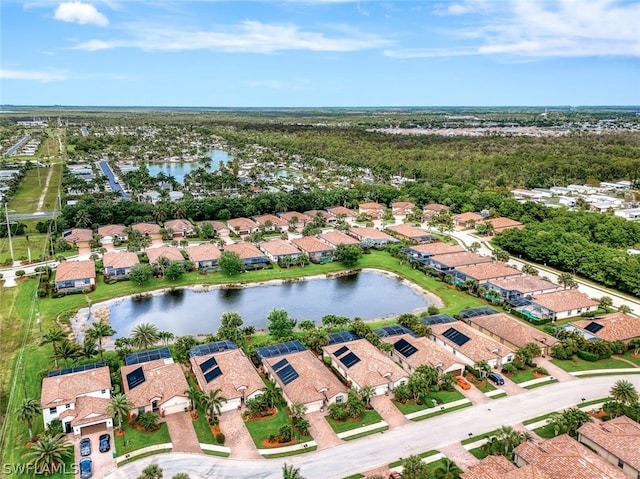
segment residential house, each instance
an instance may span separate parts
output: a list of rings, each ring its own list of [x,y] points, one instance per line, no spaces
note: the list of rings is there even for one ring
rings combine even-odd
[[[146,249],[146,253],[148,258],[151,265],[157,265],[161,258],[165,258],[170,261],[173,262],[177,261],[183,263],[185,259],[180,250],[177,248],[165,245],[153,248]]]
[[[121,367],[122,386],[124,394],[133,404],[130,415],[138,415],[145,412],[154,412],[162,416],[168,415],[188,410],[190,402],[184,391],[190,389],[181,366],[173,361],[167,347],[154,350],[137,353],[126,356],[125,361],[126,365]]]
[[[411,242],[415,244],[429,243],[437,240],[436,237],[421,229],[408,224],[404,224],[395,225],[386,227],[386,230],[391,232],[403,239]]]
[[[607,462],[583,445],[566,434],[561,435],[541,442],[528,441],[521,444],[514,449],[514,462],[520,467],[531,465],[546,474],[552,479],[627,479],[626,475],[619,469]]]
[[[335,216],[324,210],[310,210],[303,213],[309,217],[313,220],[318,217],[322,217],[327,224],[332,224],[336,223],[337,219]]]
[[[521,222],[504,217],[499,217],[495,218],[491,218],[480,221],[476,223],[476,227],[480,224],[493,224],[494,233],[497,234],[502,232],[508,229],[522,229],[525,227]]]
[[[407,257],[408,258],[416,261],[424,265],[430,265],[429,258],[430,258],[436,255],[454,253],[465,252],[466,250],[461,246],[457,244],[437,242],[424,244],[408,247],[403,250]]]
[[[266,215],[256,216],[254,219],[255,221],[262,230],[266,232],[282,231],[287,229],[288,225],[287,221],[277,216],[270,214],[264,214]]]
[[[575,289],[567,289],[554,292],[536,295],[530,300],[531,304],[516,309],[535,320],[549,318],[554,321],[561,319],[578,316],[584,313],[597,310],[599,303],[591,298],[587,295]]]
[[[394,202],[391,204],[392,214],[396,221],[403,222],[406,216],[411,214],[416,206],[415,203],[409,202]]]
[[[335,253],[335,248],[314,237],[306,236],[307,237],[298,238],[291,240],[302,252],[306,254],[311,262],[318,263],[322,263],[332,261]]]
[[[191,367],[201,390],[207,395],[212,391],[220,389],[220,396],[227,400],[221,404],[221,412],[240,409],[247,400],[253,399],[262,394],[265,386],[260,376],[249,359],[241,349],[232,341],[219,341],[196,346],[190,349],[190,357]]]
[[[341,206],[337,206],[335,207],[326,208],[326,209],[330,216],[331,216],[337,220],[343,219],[346,222],[353,222],[358,213],[348,208]]]
[[[385,206],[380,204],[376,202],[367,202],[365,203],[360,203],[358,211],[359,214],[364,214],[368,215],[375,220],[379,220],[383,218],[385,210]]]
[[[93,231],[89,229],[76,228],[63,231],[61,236],[64,241],[71,245],[75,247],[88,247],[90,243],[93,239]]]
[[[493,315],[468,317],[463,320],[473,328],[503,344],[512,350],[516,350],[524,347],[529,343],[533,343],[540,347],[543,356],[549,355],[552,346],[559,342],[556,338],[504,313],[491,314]]]
[[[258,224],[252,220],[247,218],[235,218],[227,221],[227,224],[230,229],[230,231],[240,236],[245,236],[255,232],[259,230]]]
[[[66,369],[52,371],[42,381],[40,404],[45,428],[55,419],[60,419],[64,431],[78,436],[100,430],[107,430],[113,427],[112,418],[105,413],[111,397],[111,381],[109,368],[102,363],[95,363]]]
[[[296,403],[305,404],[307,413],[325,410],[330,404],[346,402],[348,391],[344,384],[310,351],[305,349],[298,341],[292,341],[285,343],[257,348],[256,353],[268,377],[276,382],[282,391],[283,396],[289,407]]]
[[[151,240],[162,240],[161,228],[158,224],[145,222],[146,223],[140,223],[132,224],[130,228],[134,231],[137,231]]]
[[[331,360],[331,365],[346,381],[351,382],[354,387],[361,388],[368,386],[373,388],[373,395],[378,396],[393,390],[398,386],[407,382],[408,374],[391,359],[366,339],[360,338],[351,341],[334,343],[323,347],[323,357]]]
[[[318,238],[334,248],[342,244],[350,245],[355,244],[359,245],[360,241],[340,231],[332,230],[319,235],[318,234]]]
[[[640,336],[640,319],[621,312],[616,312],[597,317],[575,321],[571,323],[574,327],[590,332],[598,338],[609,342],[620,341],[627,343],[632,339]]]
[[[484,286],[489,290],[494,290],[499,293],[503,300],[508,301],[513,299],[554,292],[559,290],[560,286],[536,276],[526,275],[521,275],[504,278],[498,278],[489,280]]]
[[[196,224],[201,228],[205,224],[210,224],[215,232],[216,232],[218,236],[225,235],[229,235],[230,229],[225,222],[220,221],[204,220],[206,221],[201,221]]]
[[[491,280],[508,278],[523,275],[520,271],[501,262],[494,262],[465,266],[458,267],[451,273],[456,281],[463,283],[468,280],[474,281],[479,285],[485,286],[484,285]]]
[[[89,290],[95,286],[96,274],[94,260],[81,260],[79,261],[63,261],[58,264],[55,277],[55,289],[59,292],[75,292]]]
[[[390,357],[397,362],[411,375],[419,366],[426,365],[437,369],[441,374],[450,373],[454,375],[463,375],[465,368],[465,363],[445,349],[440,347],[426,337],[418,337],[411,331],[399,325],[394,325],[381,328],[375,331],[382,341],[392,345],[393,349],[390,353]]]
[[[271,240],[260,243],[259,247],[271,261],[280,263],[287,258],[294,260],[304,254],[289,241],[287,241],[280,239],[273,239]]]
[[[306,224],[312,221],[312,217],[305,214],[293,211],[278,213],[278,216],[283,220],[287,222],[288,227],[292,227],[300,232],[306,225]]]
[[[621,217],[627,220],[639,220],[640,218],[640,208],[630,208],[626,209],[621,209],[614,212],[614,215],[617,216]]]
[[[460,479],[556,479],[556,476],[550,476],[535,466],[531,464],[519,468],[502,455],[490,455],[475,464],[468,467],[467,471],[460,475]]]
[[[112,224],[110,225],[106,225],[98,228],[98,233],[103,243],[112,243],[115,241],[123,242],[128,240],[128,234],[126,228],[123,224]]]
[[[174,219],[172,220],[168,220],[164,222],[164,226],[165,230],[171,230],[174,239],[177,238],[183,238],[194,235],[195,233],[193,224],[187,219]]]
[[[374,248],[383,248],[390,244],[400,243],[398,239],[375,228],[369,227],[352,227],[350,231],[363,245],[370,241]]]
[[[434,216],[436,216],[444,213],[445,214],[450,212],[449,207],[445,205],[434,203],[424,205],[423,210],[423,221],[427,221]]]
[[[492,258],[467,251],[463,252],[443,254],[433,255],[427,259],[427,264],[436,271],[446,273],[458,268],[465,266],[469,266],[492,263]]]
[[[473,227],[478,223],[484,220],[484,218],[481,214],[472,212],[462,213],[463,214],[454,215],[452,218],[454,225],[460,228],[469,228]]]
[[[468,365],[472,365],[479,361],[486,360],[492,367],[497,369],[512,361],[514,357],[514,351],[510,348],[489,337],[482,334],[470,326],[460,321],[456,323],[435,324],[431,325],[431,336],[434,342],[443,347],[461,361]]]
[[[189,258],[196,266],[201,271],[213,271],[217,269],[218,263],[221,253],[219,249],[214,244],[208,243],[202,243],[200,244],[186,247],[185,250]]]
[[[265,255],[265,254],[252,244],[247,242],[241,242],[239,243],[224,245],[224,250],[235,253],[238,255],[243,262],[245,269],[253,269],[262,268],[269,265],[270,263],[269,259]]]
[[[620,469],[628,478],[635,479],[640,478],[640,424],[625,416],[620,416],[605,422],[587,422],[578,429],[578,440],[596,453],[606,461]]]
[[[133,252],[121,251],[111,251],[113,252],[108,252],[103,255],[103,259],[104,275],[105,279],[121,279],[128,278],[131,268],[135,265],[139,264],[139,259],[137,254]]]

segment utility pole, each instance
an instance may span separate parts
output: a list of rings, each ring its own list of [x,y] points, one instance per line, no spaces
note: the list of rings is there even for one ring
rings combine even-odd
[[[10,254],[12,265],[14,260],[14,255],[12,243],[11,231],[10,230],[11,228],[8,215],[7,202],[5,202],[5,210],[6,222],[8,237],[9,242]]]

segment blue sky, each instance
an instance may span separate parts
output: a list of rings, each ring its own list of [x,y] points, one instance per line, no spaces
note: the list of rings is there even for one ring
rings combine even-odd
[[[505,0],[405,1],[299,0],[209,1],[131,0],[1,0],[0,5],[0,103],[20,105],[191,106],[254,107],[512,105],[640,105],[640,2],[613,0]]]

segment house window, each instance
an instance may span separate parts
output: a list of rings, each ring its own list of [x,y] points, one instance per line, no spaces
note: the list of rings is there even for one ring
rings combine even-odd
[[[618,464],[617,462],[618,467],[622,469],[624,466],[624,462],[620,459],[618,459]]]
[[[104,390],[101,390],[101,394],[105,394],[106,393],[106,389],[102,389]]]
[[[72,404],[66,404],[65,407],[66,409],[70,409],[71,405]]]
[[[401,380],[399,384],[402,386],[406,385],[405,384],[405,380]]]
[[[343,396],[341,395],[337,396],[336,397],[336,403],[340,404],[341,403],[343,402]]]
[[[50,408],[49,409],[49,413],[52,414],[56,414],[57,412],[57,407],[52,407]]]
[[[138,408],[138,415],[145,413],[145,407],[143,406],[139,407]]]

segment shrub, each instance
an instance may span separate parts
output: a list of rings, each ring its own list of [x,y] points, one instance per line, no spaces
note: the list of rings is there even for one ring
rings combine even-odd
[[[54,294],[53,292],[52,298],[60,298],[66,296],[67,293],[65,292],[55,292]]]
[[[329,416],[333,419],[337,421],[343,421],[348,417],[348,413],[346,409],[343,404],[334,403],[329,406]]]
[[[517,367],[510,363],[506,364],[505,364],[502,369],[502,372],[508,374],[513,374],[517,372]]]
[[[549,375],[548,371],[545,368],[541,367],[536,367],[534,371],[539,374],[545,375]]]
[[[47,290],[45,289],[38,289],[37,292],[37,296],[40,298],[46,297],[47,295]]]
[[[21,277],[25,275],[26,274],[25,270],[18,270],[15,272],[15,276],[17,277]]]
[[[599,359],[599,355],[597,354],[582,350],[578,350],[577,352],[577,356],[582,359],[588,361],[592,361],[590,362],[596,361]]]
[[[223,445],[225,441],[225,435],[222,433],[218,433],[215,438],[216,442],[221,445]]]

